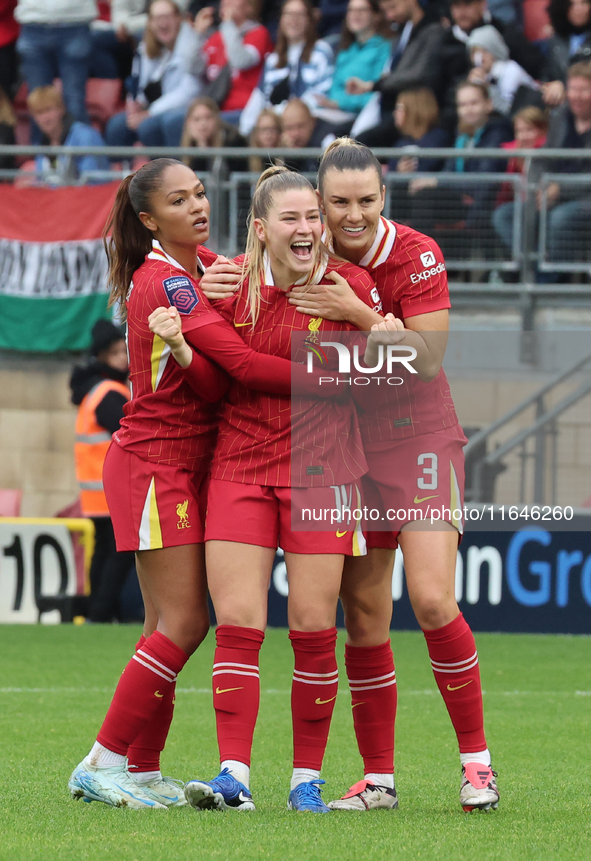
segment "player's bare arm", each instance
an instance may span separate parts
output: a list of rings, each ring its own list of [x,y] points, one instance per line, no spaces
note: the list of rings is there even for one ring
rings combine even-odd
[[[200,287],[209,300],[226,299],[236,291],[242,274],[242,267],[227,258],[219,255],[212,265],[208,267],[200,281]]]
[[[327,274],[326,278],[332,280],[333,284],[322,284],[295,288],[288,293],[289,302],[297,307],[298,311],[305,315],[319,317],[335,321],[347,321],[361,330],[369,330],[373,324],[379,322],[383,319],[381,315],[366,305],[356,294],[345,279],[338,273],[333,271]]]
[[[382,322],[372,326],[365,355],[367,366],[377,363],[378,345],[397,344],[414,347],[417,351],[417,357],[413,361],[413,366],[417,371],[419,379],[424,382],[429,382],[435,378],[441,366],[447,344],[449,323],[447,310],[441,310],[407,318],[403,321],[388,313]]]
[[[150,331],[161,338],[171,349],[173,356],[181,368],[187,368],[191,363],[193,356],[193,352],[183,336],[180,316],[178,310],[174,307],[158,307],[149,315],[148,320]]]

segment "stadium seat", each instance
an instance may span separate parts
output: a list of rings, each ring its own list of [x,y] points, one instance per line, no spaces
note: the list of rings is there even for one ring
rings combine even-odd
[[[23,492],[21,489],[8,489],[0,488],[0,516],[7,517],[19,517],[20,515]]]
[[[87,80],[86,91],[86,105],[92,124],[98,127],[102,133],[107,121],[116,113],[124,108],[124,103],[122,99],[122,83],[120,79],[109,79],[91,78]]]
[[[523,13],[524,33],[527,39],[532,42],[536,42],[547,39],[552,34],[552,30],[547,10],[547,0],[523,0]]]

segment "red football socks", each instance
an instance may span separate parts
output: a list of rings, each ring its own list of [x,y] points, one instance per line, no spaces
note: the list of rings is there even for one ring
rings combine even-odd
[[[345,646],[345,662],[351,693],[354,727],[360,753],[363,759],[365,773],[392,773],[394,766],[394,732],[397,704],[397,689],[393,655],[389,639],[386,643],[373,647],[359,647]]]
[[[337,632],[335,627],[324,631],[312,632],[289,631],[289,636],[294,651],[295,661],[291,698],[294,746],[294,768],[304,768],[320,770],[327,742],[331,719],[338,690],[338,671],[335,653]]]
[[[220,760],[233,760],[250,766],[252,741],[259,708],[260,690],[259,665],[259,652],[264,639],[264,633],[257,629],[226,625],[219,625],[216,630],[216,644],[212,677],[213,689],[213,702],[215,711]]]
[[[477,652],[473,635],[461,612],[452,622],[438,629],[423,631],[426,641],[436,682],[444,700],[457,735],[460,753],[486,750],[487,746],[484,733],[482,695]]]
[[[96,740],[107,749],[121,755],[127,755],[129,746],[136,740],[144,728],[152,722],[162,706],[162,701],[171,696],[177,676],[188,659],[188,655],[174,643],[157,630],[138,648],[122,674],[103,724]]]
[[[167,688],[161,701],[160,707],[151,720],[142,729],[127,751],[128,769],[133,773],[150,772],[160,770],[160,755],[164,749],[173,717],[174,709],[176,682],[172,682]],[[142,648],[147,638],[142,635],[136,646],[136,651]]]

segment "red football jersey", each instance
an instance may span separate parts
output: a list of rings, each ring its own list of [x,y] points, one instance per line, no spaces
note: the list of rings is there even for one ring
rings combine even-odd
[[[249,46],[259,55],[256,64],[247,69],[232,69],[232,79],[231,88],[222,105],[222,111],[243,110],[252,92],[257,85],[261,74],[266,56],[273,51],[274,45],[268,30],[262,25],[255,24],[252,28],[245,33],[242,38],[243,44]],[[216,30],[202,48],[206,58],[206,66],[205,75],[209,81],[215,80],[223,67],[228,63],[224,41],[220,32]]]
[[[144,458],[198,472],[208,470],[215,443],[219,406],[202,401],[190,386],[184,373],[171,355],[171,348],[149,330],[148,315],[159,306],[176,306],[181,316],[183,331],[187,332],[222,319],[201,291],[197,282],[154,241],[153,248],[134,275],[127,298],[127,340],[130,368],[131,399],[126,406],[120,430],[113,435],[118,444]],[[200,245],[197,256],[202,270],[215,261],[216,255]]]
[[[343,399],[306,400],[256,392],[233,380],[223,410],[212,468],[212,477],[217,479],[270,486],[317,487],[348,483],[367,471],[355,408],[345,385]],[[334,334],[354,329],[349,323],[337,323],[300,314],[289,302],[284,291],[274,286],[268,265],[258,319],[253,329],[246,299],[248,284],[244,284],[223,310],[245,342],[258,352],[289,358],[292,352],[292,332],[310,333],[310,340],[319,341],[322,332]],[[316,274],[315,283],[322,283],[326,272],[337,271],[344,277],[362,300],[372,307],[376,304],[375,284],[365,271],[354,265],[332,259]],[[292,459],[292,441],[305,439],[305,446],[295,445]],[[294,358],[305,362],[306,349],[301,347],[302,355]]]
[[[382,217],[374,243],[359,264],[372,274],[382,301],[384,314],[391,313],[402,319],[450,308],[446,268],[441,250],[434,240],[407,226],[396,224]],[[372,391],[356,389],[366,411],[360,415],[360,425],[364,442],[371,443],[391,439],[398,439],[442,430],[458,423],[448,381],[443,370],[429,383],[422,382],[399,365],[394,365],[393,373],[403,379],[403,385],[372,387]]]

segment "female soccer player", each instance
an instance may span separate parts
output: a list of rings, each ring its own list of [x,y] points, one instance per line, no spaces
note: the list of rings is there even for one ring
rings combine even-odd
[[[214,702],[222,771],[213,781],[190,781],[184,789],[193,806],[227,809],[254,809],[248,787],[252,739],[259,706],[259,655],[267,619],[267,595],[275,552],[279,542],[285,553],[289,582],[288,617],[295,662],[292,690],[294,761],[288,805],[290,809],[329,812],[320,795],[320,771],[337,692],[338,674],[335,653],[335,616],[345,554],[362,552],[363,539],[358,529],[342,524],[332,531],[297,531],[297,521],[302,508],[341,508],[335,497],[358,500],[357,480],[365,471],[353,404],[346,397],[337,401],[324,398],[300,405],[290,398],[264,395],[234,381],[224,408],[212,469],[208,501],[206,544],[208,583],[218,622],[213,675]],[[333,272],[345,277],[360,301],[374,304],[372,279],[356,266],[328,257],[321,245],[321,221],[314,189],[304,177],[279,166],[263,172],[253,198],[243,281],[225,311],[247,344],[259,351],[289,357],[294,332],[308,333],[307,343],[313,345],[327,329],[333,338],[351,326],[301,316],[286,298],[293,284],[331,283]],[[303,431],[306,444],[304,452],[289,453],[293,437]]]
[[[189,345],[208,355],[245,385],[286,396],[291,391],[292,363],[283,358],[255,353],[213,309],[198,287],[201,273],[216,257],[201,245],[209,236],[209,206],[202,183],[186,165],[172,159],[156,159],[122,182],[107,229],[113,232],[107,244],[113,300],[126,305],[132,398],[105,460],[104,485],[119,550],[135,550],[138,574],[146,607],[145,632],[123,674],[94,746],[70,777],[69,787],[74,797],[136,808],[158,808],[187,803],[176,781],[160,777],[159,760],[172,718],[176,677],[191,654],[203,640],[209,627],[204,566],[204,482],[209,470],[217,426],[217,402],[227,389],[227,376],[202,355],[191,349],[184,371],[171,357],[171,349],[147,327],[150,312],[166,303],[178,309]],[[303,382],[312,386],[314,378],[298,365]]]
[[[390,644],[392,549],[398,541],[404,555],[407,588],[413,609],[425,636],[435,678],[458,737],[462,770],[460,801],[464,809],[497,807],[499,796],[483,729],[482,696],[477,653],[473,636],[455,600],[455,562],[462,522],[452,514],[462,509],[464,435],[457,420],[447,380],[441,367],[447,338],[449,298],[444,261],[436,242],[410,228],[387,221],[381,214],[385,202],[380,165],[370,149],[350,139],[339,139],[327,148],[319,167],[318,191],[326,221],[327,239],[337,254],[367,269],[375,280],[385,311],[395,316],[395,322],[380,321],[341,284],[330,287],[314,287],[309,294],[291,297],[302,313],[349,320],[361,329],[372,329],[371,342],[410,345],[418,351],[413,363],[419,378],[405,377],[405,384],[366,404],[360,422],[369,473],[380,493],[385,509],[406,510],[407,516],[394,525],[395,532],[369,534],[367,558],[347,560],[341,593],[347,628],[346,662],[353,703],[355,728],[366,776],[340,800],[330,803],[333,809],[362,810],[395,805],[385,792],[393,786],[392,740],[396,707],[396,687]],[[435,505],[441,510],[441,520],[430,529],[425,519]],[[408,509],[421,509],[421,515],[408,515]]]

